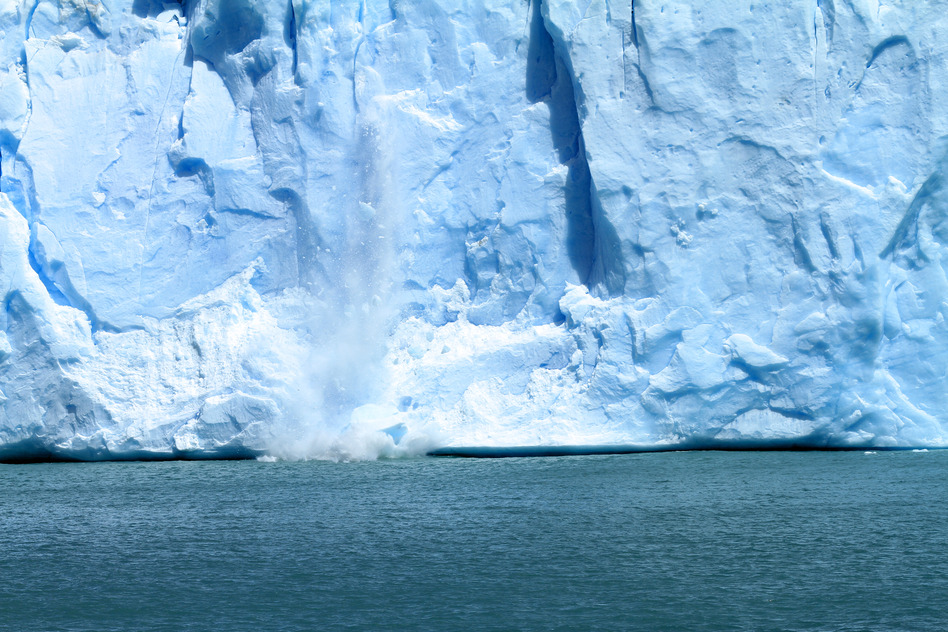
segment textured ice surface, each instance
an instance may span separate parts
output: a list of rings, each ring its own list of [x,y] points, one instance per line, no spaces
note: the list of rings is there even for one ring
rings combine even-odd
[[[447,446],[948,446],[948,186],[948,64],[946,3],[855,1],[662,3],[657,0],[330,1],[208,0],[0,0],[0,457],[133,458],[240,456],[367,458]]]

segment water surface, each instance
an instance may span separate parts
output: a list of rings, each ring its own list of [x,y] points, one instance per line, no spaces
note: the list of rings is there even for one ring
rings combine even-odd
[[[353,463],[190,462],[0,465],[0,630],[447,630],[945,630],[948,623],[948,451],[860,453],[754,453],[704,452],[493,460],[422,459]]]

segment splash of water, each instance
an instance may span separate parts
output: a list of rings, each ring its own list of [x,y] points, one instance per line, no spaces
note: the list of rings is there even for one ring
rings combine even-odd
[[[398,408],[373,403],[383,398],[389,378],[383,360],[399,311],[393,292],[393,272],[397,267],[393,228],[400,223],[400,203],[391,192],[393,165],[380,122],[364,115],[353,143],[350,173],[337,186],[346,187],[343,206],[337,209],[316,209],[314,225],[319,227],[317,257],[312,263],[320,279],[313,287],[305,329],[309,332],[310,349],[300,370],[290,417],[294,420],[287,431],[278,436],[270,451],[271,456],[289,459],[310,459],[355,460],[417,455],[429,449],[431,442],[411,436],[405,441],[407,429],[396,417]]]

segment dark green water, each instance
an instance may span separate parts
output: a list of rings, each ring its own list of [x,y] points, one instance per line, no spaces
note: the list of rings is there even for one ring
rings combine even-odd
[[[0,630],[901,630],[948,630],[948,452],[834,453],[727,453],[705,452],[535,459],[471,460],[426,459],[345,464],[229,462],[54,464],[0,467]]]

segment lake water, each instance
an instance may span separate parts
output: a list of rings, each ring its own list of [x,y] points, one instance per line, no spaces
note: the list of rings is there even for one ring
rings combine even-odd
[[[353,463],[190,462],[0,465],[0,630],[818,630],[948,630],[948,451],[861,453],[703,452],[496,460],[419,459]]]

